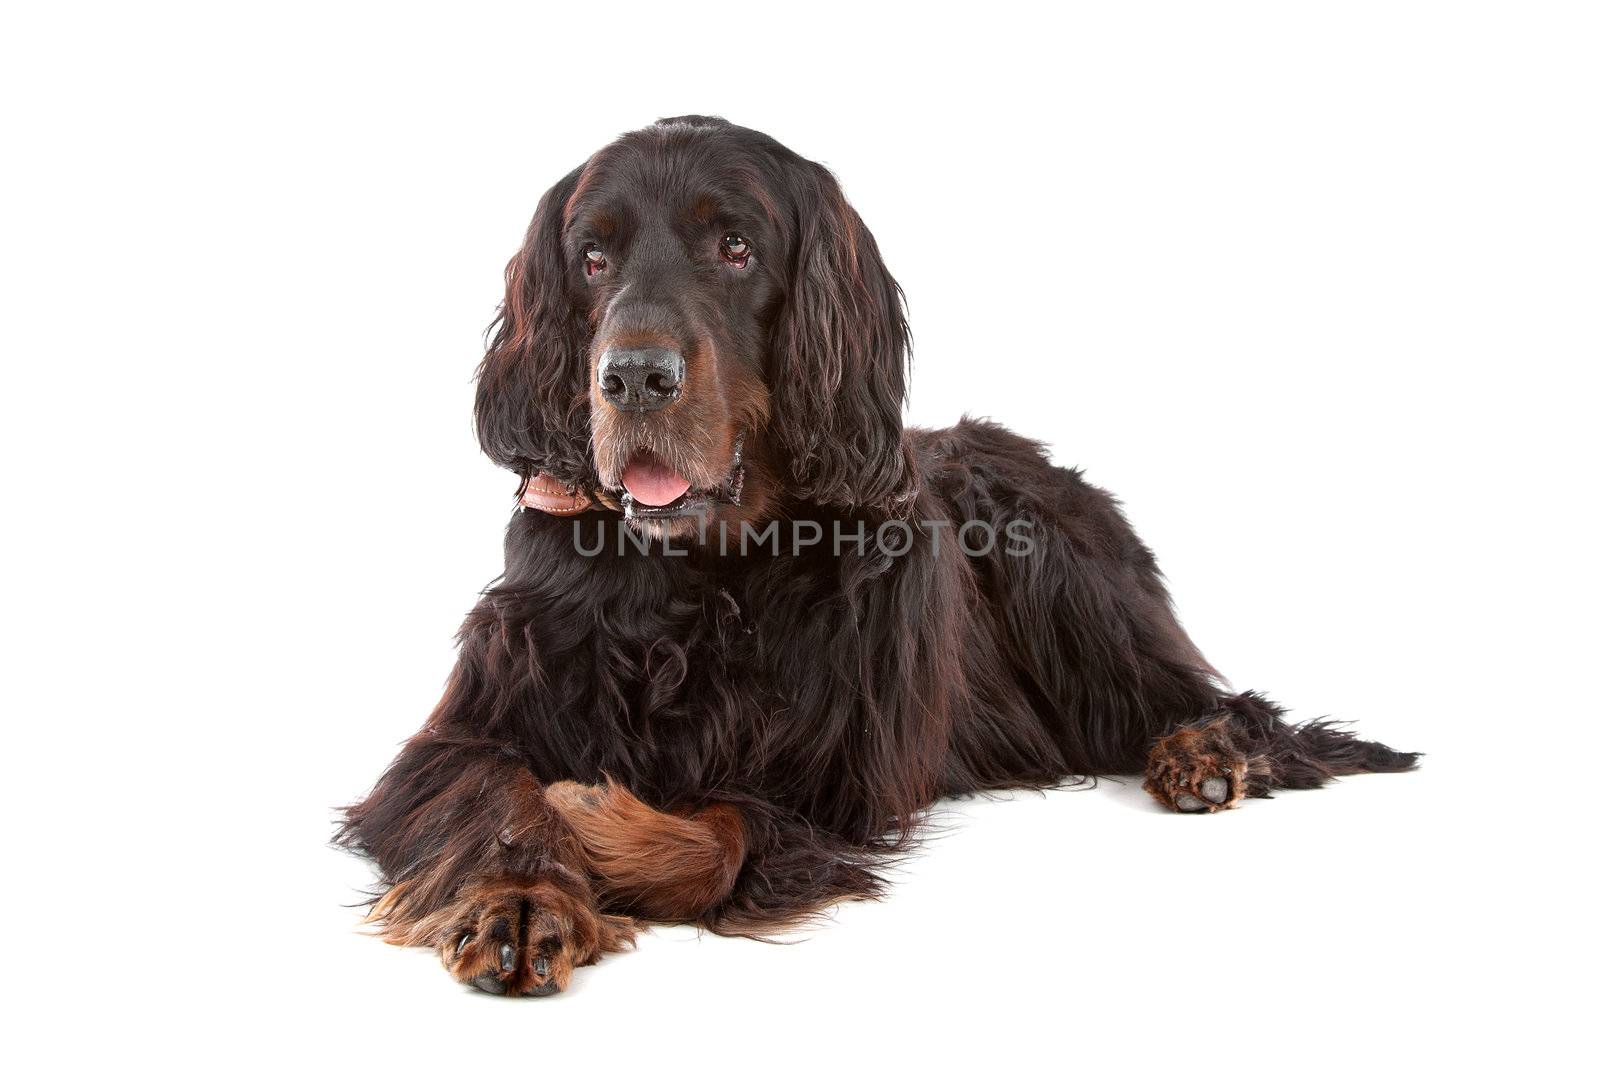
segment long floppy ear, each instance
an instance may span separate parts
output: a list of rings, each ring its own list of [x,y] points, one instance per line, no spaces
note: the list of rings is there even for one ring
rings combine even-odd
[[[833,176],[821,165],[799,160],[794,180],[799,215],[786,302],[774,324],[772,385],[774,400],[771,430],[790,467],[790,481],[797,496],[825,505],[899,510],[909,496],[913,472],[902,443],[902,409],[910,341],[900,289],[882,262],[875,240],[848,203]]]
[[[563,212],[583,170],[578,167],[542,197],[520,250],[507,265],[505,299],[490,330],[491,342],[477,373],[475,420],[480,447],[498,464],[527,477],[542,469],[570,484],[585,484],[591,472],[587,390],[589,325],[574,307],[570,286],[571,270],[562,249]]]

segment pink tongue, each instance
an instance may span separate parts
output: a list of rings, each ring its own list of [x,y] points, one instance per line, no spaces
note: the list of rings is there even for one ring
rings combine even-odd
[[[648,507],[661,507],[672,503],[689,490],[689,482],[668,466],[652,456],[639,456],[630,460],[621,475],[622,483],[634,500]]]

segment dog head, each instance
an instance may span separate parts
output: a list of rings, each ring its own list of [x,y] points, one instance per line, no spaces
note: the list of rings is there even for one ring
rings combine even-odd
[[[520,251],[508,265],[505,299],[479,374],[476,417],[480,443],[493,460],[527,477],[543,471],[568,484],[597,489],[622,502],[631,521],[662,537],[688,535],[706,521],[756,522],[797,500],[840,509],[887,508],[904,499],[910,478],[900,422],[909,343],[900,290],[882,262],[875,242],[829,172],[761,134],[714,118],[686,115],[628,134],[598,152],[543,196]]]

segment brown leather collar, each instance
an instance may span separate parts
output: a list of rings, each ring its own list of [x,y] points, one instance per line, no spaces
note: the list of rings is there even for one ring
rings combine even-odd
[[[596,506],[595,501],[580,487],[567,485],[546,472],[541,471],[524,483],[519,501],[520,506],[533,508],[554,515],[568,515],[580,513]]]

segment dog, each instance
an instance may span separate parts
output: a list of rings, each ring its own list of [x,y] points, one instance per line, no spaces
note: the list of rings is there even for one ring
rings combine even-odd
[[[1333,722],[1287,723],[1283,709],[1254,691],[1232,692],[1178,625],[1155,560],[1109,494],[1048,461],[1041,446],[982,420],[932,432],[901,425],[910,340],[900,290],[832,174],[762,134],[710,116],[677,116],[619,138],[545,193],[506,276],[506,294],[477,377],[476,428],[483,450],[522,479],[500,577],[462,625],[459,657],[440,703],[365,799],[343,810],[338,842],[375,860],[383,879],[369,915],[389,941],[434,948],[452,977],[493,995],[544,996],[567,989],[575,969],[631,944],[641,922],[690,922],[720,933],[761,935],[795,925],[836,901],[881,895],[884,865],[913,843],[924,811],[941,797],[1138,773],[1155,804],[1178,813],[1216,813],[1273,790],[1314,788],[1341,774],[1408,770],[1419,756],[1360,739]]]

